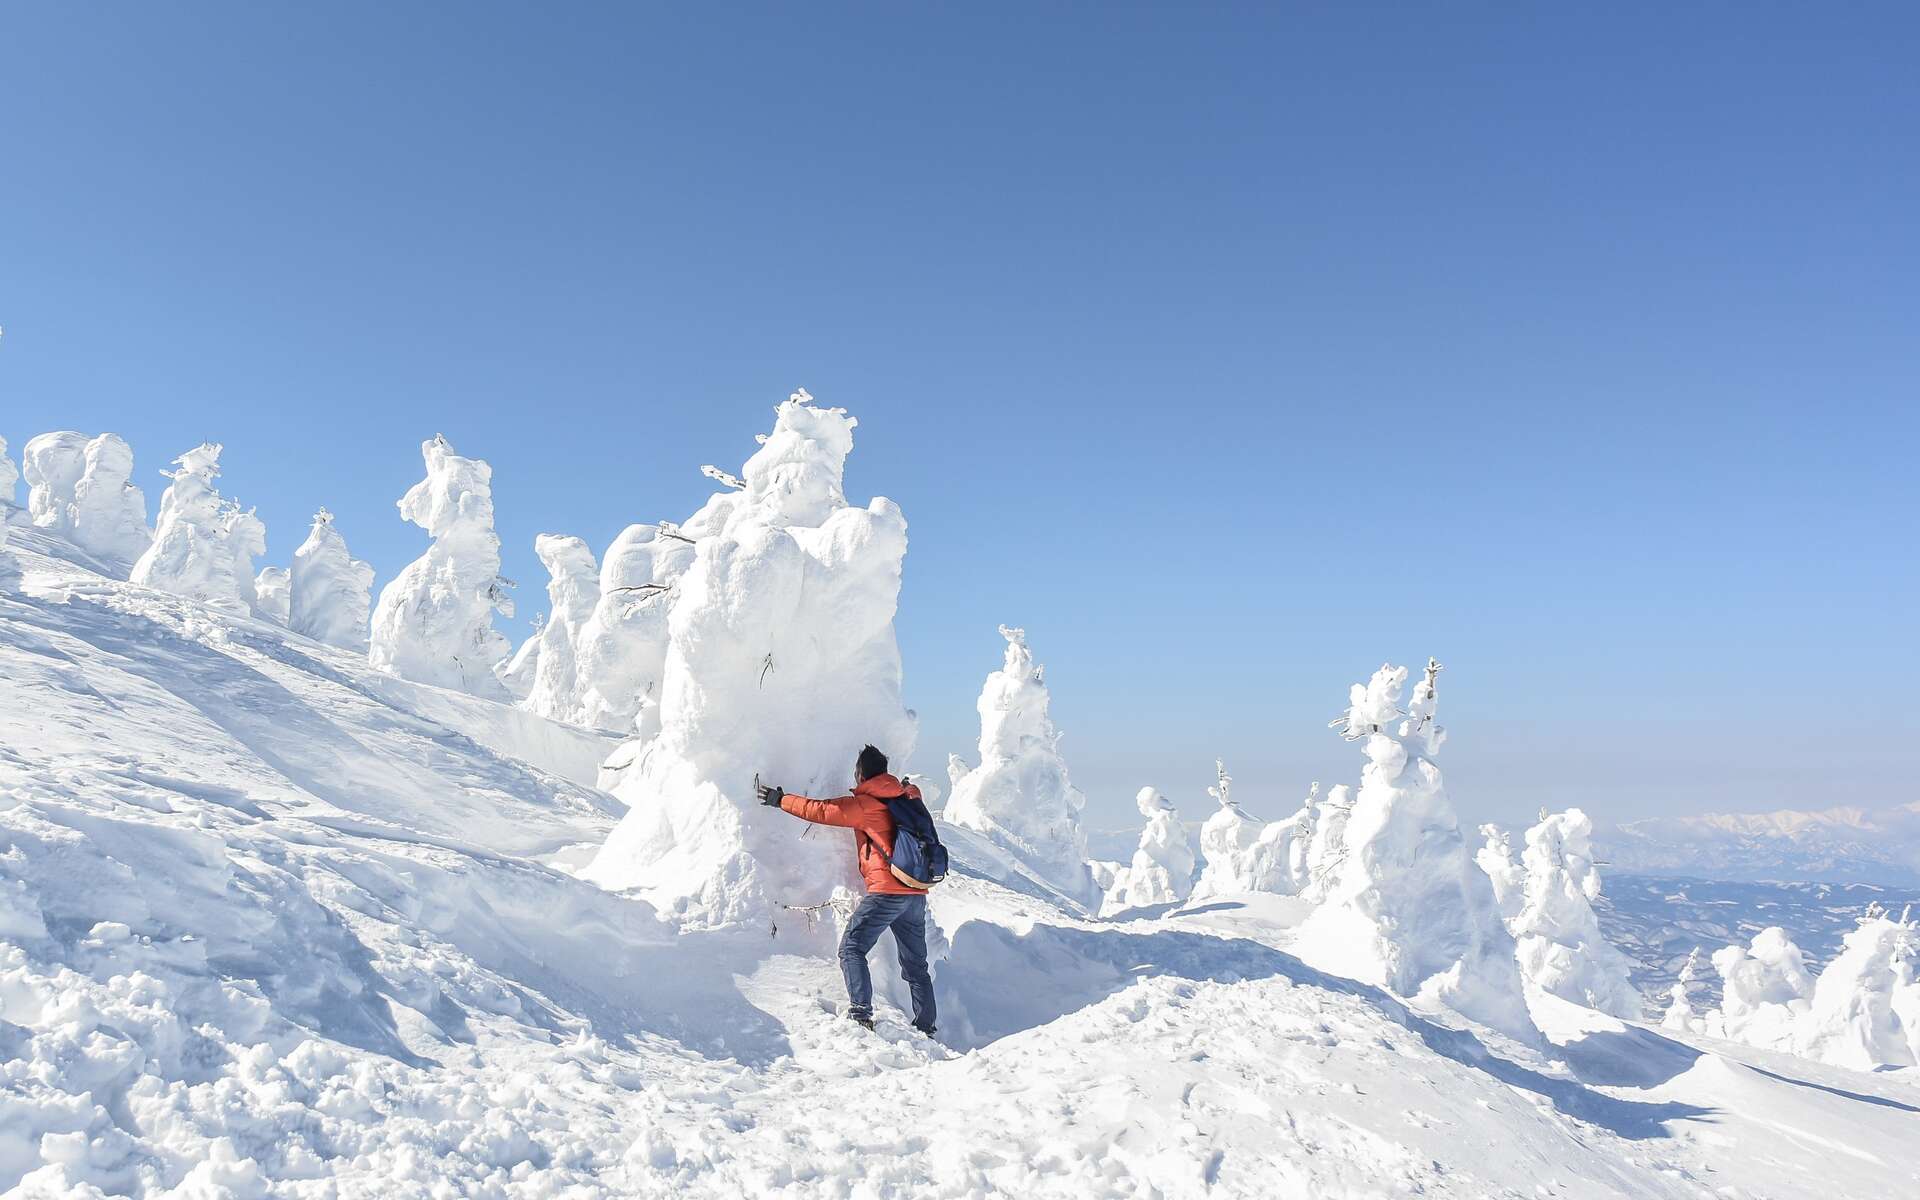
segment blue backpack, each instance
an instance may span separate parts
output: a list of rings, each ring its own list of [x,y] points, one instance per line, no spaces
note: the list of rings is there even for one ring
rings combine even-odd
[[[924,890],[944,880],[948,872],[948,852],[941,842],[930,814],[918,795],[904,792],[894,797],[878,797],[887,808],[895,824],[893,851],[891,857],[875,843],[874,848],[888,864],[893,874],[908,886]]]

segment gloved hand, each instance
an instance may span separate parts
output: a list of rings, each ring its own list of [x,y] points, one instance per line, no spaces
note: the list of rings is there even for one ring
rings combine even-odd
[[[785,794],[783,789],[777,786],[755,784],[760,805],[779,808]]]

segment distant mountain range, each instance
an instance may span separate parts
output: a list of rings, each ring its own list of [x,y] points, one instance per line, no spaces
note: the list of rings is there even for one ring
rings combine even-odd
[[[1897,807],[1872,809],[1850,806],[1812,812],[1786,810],[1754,814],[1709,814],[1687,817],[1653,818],[1624,823],[1600,837],[1601,850],[1613,871],[1724,880],[1792,880],[1920,886],[1920,802]]]

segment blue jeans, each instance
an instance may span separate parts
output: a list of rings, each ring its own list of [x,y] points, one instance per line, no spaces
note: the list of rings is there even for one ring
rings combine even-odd
[[[866,957],[885,930],[892,929],[902,975],[910,990],[915,1028],[931,1034],[935,1027],[936,1010],[927,957],[925,924],[927,904],[926,895],[870,894],[862,900],[849,921],[839,947],[839,959],[847,987],[850,1015],[871,1018],[872,984]]]

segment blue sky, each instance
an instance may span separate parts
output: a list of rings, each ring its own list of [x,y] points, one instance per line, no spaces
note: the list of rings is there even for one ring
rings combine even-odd
[[[425,544],[393,511],[434,431],[494,465],[500,529],[525,616],[544,607],[534,534],[575,532],[601,549],[628,521],[684,517],[709,491],[698,464],[737,465],[796,385],[861,418],[848,490],[902,502],[913,537],[899,630],[928,767],[977,736],[972,698],[999,656],[998,622],[1028,627],[1097,824],[1129,824],[1131,790],[1152,781],[1202,816],[1212,757],[1223,754],[1256,812],[1291,810],[1309,779],[1354,780],[1361,758],[1323,727],[1374,665],[1441,657],[1450,790],[1468,817],[1508,819],[1575,802],[1605,821],[1668,811],[1913,801],[1916,399],[1920,399],[1920,78],[1912,7],[1631,6],[1414,12],[1342,7],[926,6],[79,6],[9,5],[0,26],[0,436],[111,428],[132,441],[152,505],[166,460],[204,438],[225,442],[226,491],[259,508],[282,564],[322,503],[385,581]]]

